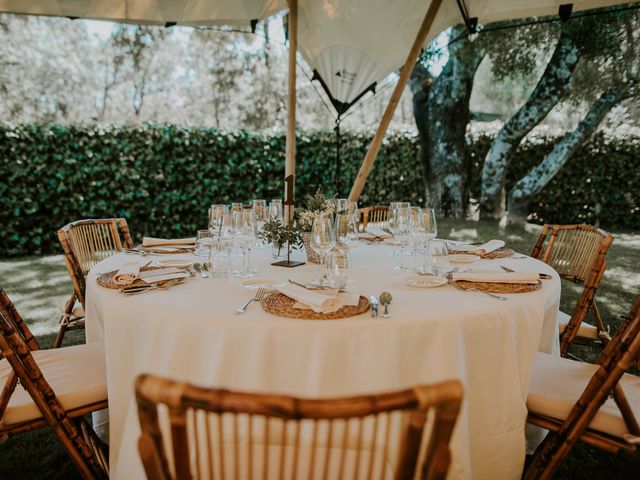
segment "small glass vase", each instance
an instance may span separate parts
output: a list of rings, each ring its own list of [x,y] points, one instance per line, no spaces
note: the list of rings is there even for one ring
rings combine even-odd
[[[287,257],[287,244],[282,245],[279,249],[275,244],[272,244],[272,256],[274,260],[285,260]]]

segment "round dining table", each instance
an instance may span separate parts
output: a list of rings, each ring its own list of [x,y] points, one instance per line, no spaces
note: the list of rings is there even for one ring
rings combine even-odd
[[[508,300],[500,300],[479,292],[463,291],[447,284],[436,288],[417,288],[406,283],[413,274],[393,269],[398,260],[391,245],[362,243],[353,248],[350,290],[368,297],[387,291],[393,295],[388,318],[370,316],[370,312],[338,320],[310,320],[279,317],[264,311],[258,302],[253,302],[242,316],[233,313],[257,292],[245,285],[246,279],[232,277],[203,279],[200,274],[173,288],[131,296],[98,285],[95,278],[137,258],[141,264],[164,258],[198,258],[188,255],[139,256],[121,253],[101,262],[88,274],[86,298],[86,342],[104,341],[109,405],[110,478],[117,480],[146,478],[136,447],[140,432],[133,383],[141,373],[156,374],[209,387],[320,398],[389,391],[456,378],[464,385],[464,403],[451,440],[452,462],[448,479],[519,479],[525,459],[526,400],[535,352],[559,353],[557,316],[561,286],[557,273],[544,263],[521,255],[491,260],[482,259],[460,267],[476,270],[499,270],[504,266],[519,272],[539,272],[551,275],[536,292],[503,295]],[[286,282],[289,278],[303,283],[320,274],[320,266],[311,263],[297,268],[273,267],[270,248],[253,248],[252,262],[257,271],[253,280]],[[304,252],[293,255],[304,261]]]

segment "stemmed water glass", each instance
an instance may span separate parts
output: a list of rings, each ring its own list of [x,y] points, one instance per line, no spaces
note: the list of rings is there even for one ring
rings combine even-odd
[[[311,240],[310,244],[312,249],[321,257],[321,266],[323,273],[320,279],[320,283],[323,284],[325,280],[325,273],[326,263],[325,258],[328,252],[332,250],[336,244],[336,235],[332,215],[327,213],[320,213],[315,216],[312,226],[311,233]]]
[[[265,223],[268,219],[268,212],[267,207],[266,200],[260,199],[253,199],[252,202],[252,208],[254,216],[255,222],[255,235],[257,238],[256,246],[263,246],[265,245],[264,241],[260,239],[259,235],[262,231]]]
[[[407,267],[404,263],[404,253],[405,247],[408,241],[411,230],[411,210],[408,203],[402,203],[397,205],[396,205],[392,215],[391,229],[393,234],[400,241],[400,261],[399,265],[395,266],[393,270],[407,270]]]
[[[283,220],[284,211],[283,208],[283,204],[281,199],[272,199],[269,205],[268,212],[269,218],[273,218]]]
[[[222,204],[214,204],[209,208],[208,215],[209,216],[208,223],[209,229],[214,239],[220,241],[230,227],[229,206]]]
[[[236,277],[246,278],[253,276],[250,258],[250,254],[251,248],[255,242],[255,221],[253,211],[248,209],[243,209],[233,212],[233,238],[234,242],[242,251],[243,266],[241,271],[233,272]]]

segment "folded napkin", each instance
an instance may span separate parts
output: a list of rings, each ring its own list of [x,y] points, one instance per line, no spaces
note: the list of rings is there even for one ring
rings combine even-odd
[[[371,225],[367,225],[365,232],[376,237],[383,238],[389,238],[393,237],[389,233],[378,227],[373,226]]]
[[[470,249],[469,251],[475,254],[487,254],[499,249],[505,246],[505,242],[501,240],[491,240],[481,245],[477,246]]]
[[[344,304],[337,294],[336,290],[310,290],[291,284],[278,287],[278,291],[284,295],[295,300],[300,303],[305,305],[317,313],[331,313],[336,311],[341,308]],[[335,292],[332,296],[331,292]]]
[[[453,273],[451,278],[455,281],[468,281],[475,282],[498,283],[534,284],[537,284],[539,280],[539,273],[503,272],[463,272],[461,273]]]
[[[163,268],[144,271],[145,272],[140,272],[139,278],[145,282],[150,284],[153,283],[180,278],[185,278],[190,275],[183,270],[178,268],[172,267],[166,267],[168,268]]]
[[[130,284],[136,280],[140,272],[140,264],[137,262],[127,262],[117,271],[114,277],[115,283],[119,285],[125,286]]]
[[[142,244],[145,247],[152,247],[163,246],[179,248],[188,248],[195,245],[196,237],[177,239],[166,239],[150,237],[144,237]]]

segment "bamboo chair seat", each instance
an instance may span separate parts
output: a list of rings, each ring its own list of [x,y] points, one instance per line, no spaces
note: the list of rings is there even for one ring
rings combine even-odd
[[[527,402],[527,407],[529,414],[563,421],[567,417],[599,366],[592,364],[538,352],[535,359]],[[589,430],[604,433],[623,440],[625,434],[630,434],[621,412],[611,396],[600,408],[589,425]],[[638,418],[640,412],[640,377],[626,373],[620,378],[620,384],[633,411]]]
[[[57,349],[32,351],[33,357],[56,396],[65,410],[70,410],[107,401],[106,371],[104,357],[104,346],[101,341],[88,344],[68,347]],[[27,391],[19,384],[11,396],[5,412],[0,421],[0,428],[42,418],[42,414]],[[13,371],[7,360],[3,358],[0,362],[0,385],[5,385],[7,379]]]
[[[599,332],[596,326],[589,323],[585,321],[582,321],[578,329],[576,339],[587,339],[593,341],[600,340]],[[557,316],[557,320],[559,327],[559,331],[561,335],[569,323],[571,319],[570,315],[559,310]]]

